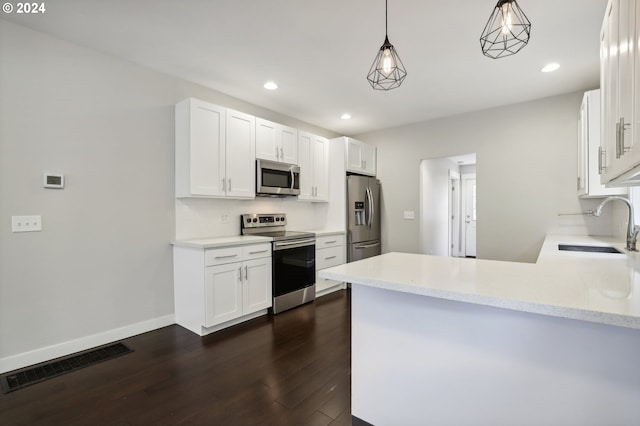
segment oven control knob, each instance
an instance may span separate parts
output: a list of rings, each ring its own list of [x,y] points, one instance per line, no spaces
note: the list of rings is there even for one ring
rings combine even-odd
[[[253,222],[255,223],[259,221],[258,220],[257,218],[253,218]]]
[[[251,223],[251,218],[247,218],[246,221],[247,223]]]
[[[280,221],[280,218],[278,217],[275,218],[276,221]]]
[[[283,217],[280,218],[281,221],[285,221],[285,218]]]

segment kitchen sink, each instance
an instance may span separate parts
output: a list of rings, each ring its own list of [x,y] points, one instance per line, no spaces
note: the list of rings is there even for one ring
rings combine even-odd
[[[559,244],[557,249],[564,251],[573,251],[590,252],[605,253],[609,253],[624,254],[619,250],[610,246],[593,246],[575,245],[571,245]]]

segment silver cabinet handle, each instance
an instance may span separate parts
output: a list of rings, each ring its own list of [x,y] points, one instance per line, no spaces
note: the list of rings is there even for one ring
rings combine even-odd
[[[620,130],[619,128],[620,135],[620,147],[621,155],[623,155],[628,151],[630,150],[630,147],[626,147],[625,144],[625,131],[631,127],[631,123],[625,123],[624,117],[620,117]]]
[[[222,191],[225,192],[226,192],[226,180],[224,177],[222,180]]]
[[[265,253],[269,251],[265,249],[266,250],[256,251],[249,252],[250,255],[262,253]]]
[[[243,281],[242,278],[242,269],[240,266],[238,269],[239,279],[239,281]]]
[[[581,178],[579,177],[577,177],[577,190],[579,191],[581,188],[581,184],[580,186],[581,180]]]
[[[245,281],[248,281],[248,266],[245,266]]]
[[[280,156],[281,160],[284,160],[284,152],[282,146],[280,149]]]
[[[332,256],[328,257],[325,257],[325,260],[328,260],[336,258],[336,256]]]
[[[279,151],[278,147],[275,147],[276,159],[279,159]]]
[[[337,240],[334,240],[330,241],[326,241],[325,244],[332,244],[337,242]]]
[[[232,254],[234,255],[217,256],[213,257],[216,259],[221,259],[232,258],[237,256],[237,254]]]
[[[620,128],[621,130],[620,122],[616,122],[616,159],[620,158],[622,154],[621,143],[620,145],[621,137],[621,133]]]
[[[603,154],[605,154],[607,152],[603,150],[601,146],[599,147],[598,148],[598,173],[600,176],[603,172],[605,168],[603,165]]]
[[[231,178],[229,178],[228,181],[228,191],[230,192],[232,189],[231,182]]]

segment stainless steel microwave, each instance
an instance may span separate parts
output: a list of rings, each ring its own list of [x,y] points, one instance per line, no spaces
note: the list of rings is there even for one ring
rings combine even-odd
[[[300,186],[299,181],[300,167],[296,165],[276,162],[258,159],[256,162],[256,195],[261,196],[294,196],[300,194]]]

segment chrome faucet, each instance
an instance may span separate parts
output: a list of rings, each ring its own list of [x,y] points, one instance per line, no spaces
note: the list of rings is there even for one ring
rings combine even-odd
[[[627,198],[619,196],[610,196],[601,202],[597,207],[594,213],[593,212],[594,216],[599,217],[605,204],[610,201],[614,200],[618,200],[623,202],[627,205],[629,214],[628,217],[628,223],[626,239],[626,249],[630,251],[636,251],[636,241],[639,230],[640,232],[640,227],[636,226],[634,222],[634,213],[633,204]]]

